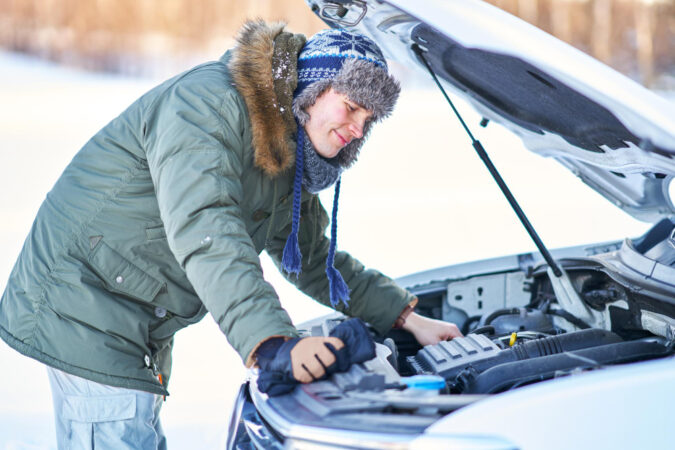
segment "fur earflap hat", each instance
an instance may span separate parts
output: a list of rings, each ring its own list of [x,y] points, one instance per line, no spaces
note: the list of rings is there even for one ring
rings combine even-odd
[[[390,115],[400,92],[400,85],[388,72],[388,67],[380,48],[369,38],[340,29],[332,29],[319,32],[310,38],[305,44],[299,55],[297,64],[298,76],[298,84],[294,94],[293,111],[300,124],[304,125],[309,119],[306,109],[313,104],[322,93],[332,87],[335,91],[345,95],[351,100],[373,113],[372,117],[365,124],[362,138],[352,140],[337,156],[338,163],[345,168],[351,166],[356,160],[360,149],[369,132],[371,125]]]
[[[330,29],[317,33],[306,42],[299,55],[297,63],[298,83],[294,93],[293,112],[298,124],[292,226],[283,254],[282,266],[287,272],[299,275],[301,268],[301,255],[298,240],[301,190],[303,186],[305,139],[304,125],[310,120],[306,109],[314,104],[321,95],[330,88],[370,111],[373,115],[364,123],[363,136],[348,143],[332,161],[341,170],[348,168],[356,161],[359,151],[373,124],[390,115],[400,92],[400,85],[388,72],[388,67],[380,48],[369,38],[340,29]],[[337,209],[340,185],[339,175],[336,181],[331,224],[331,239],[326,267],[330,290],[330,302],[335,308],[341,300],[348,307],[349,290],[339,271],[334,267],[337,227]]]

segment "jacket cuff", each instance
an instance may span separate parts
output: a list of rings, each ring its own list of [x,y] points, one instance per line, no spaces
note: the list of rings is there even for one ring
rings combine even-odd
[[[270,340],[278,338],[282,338],[285,342],[286,341],[293,338],[291,336],[279,335],[272,335],[262,340],[255,345],[253,349],[249,354],[246,360],[245,364],[247,368],[251,368],[255,365],[257,368],[257,352],[259,348],[260,350],[261,345]]]
[[[408,316],[413,312],[415,307],[418,302],[418,298],[416,296],[403,310],[398,317],[391,328],[398,329],[402,328],[405,323]]]

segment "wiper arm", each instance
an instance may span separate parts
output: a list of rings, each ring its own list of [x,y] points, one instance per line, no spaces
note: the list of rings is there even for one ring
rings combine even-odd
[[[460,122],[472,141],[472,145],[507,199],[513,209],[555,276],[559,278],[563,276],[563,273],[533,227],[489,157],[479,140],[475,139],[473,135],[469,129],[438,79],[436,75],[424,56],[423,51],[417,44],[413,44],[412,48],[422,61],[453,110]]]

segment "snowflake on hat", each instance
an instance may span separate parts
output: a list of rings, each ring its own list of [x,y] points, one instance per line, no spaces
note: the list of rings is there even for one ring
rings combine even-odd
[[[383,54],[373,41],[364,36],[350,33],[345,30],[326,30],[316,34],[312,39],[308,41],[303,49],[300,59],[308,59],[330,55],[338,56],[342,58],[351,57],[367,59],[381,66],[386,68],[386,63]]]
[[[350,51],[359,53],[366,58],[373,59],[379,63],[384,57],[378,48],[374,46],[372,41],[361,35],[343,33],[332,36],[333,44],[339,48],[340,52],[348,52]],[[372,57],[373,53],[376,57]]]

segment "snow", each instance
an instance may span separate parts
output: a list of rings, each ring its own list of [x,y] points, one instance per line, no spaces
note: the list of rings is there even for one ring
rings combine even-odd
[[[394,276],[448,264],[531,250],[535,248],[471,146],[470,142],[437,91],[420,88],[420,81],[402,77],[404,91],[393,117],[376,127],[357,164],[343,175],[339,218],[338,249],[348,249],[367,265]],[[86,140],[145,91],[160,81],[84,73],[8,53],[0,53],[0,240],[0,292],[3,288],[41,201],[68,162]],[[558,164],[527,152],[515,137],[491,123],[485,130],[478,126],[480,118],[459,100],[457,104],[472,130],[486,148],[545,243],[551,248],[640,235],[648,226],[633,219],[596,194]],[[210,449],[224,448],[230,409],[245,373],[241,362],[210,317],[178,334],[174,354],[174,371],[170,388],[172,394],[164,405],[162,419],[171,449],[191,448]],[[0,449],[55,449],[49,387],[44,367],[0,344]],[[282,279],[266,257],[262,257],[266,276],[273,283],[295,324],[322,314],[329,310],[300,295]],[[330,208],[332,192],[321,195],[325,205]]]

